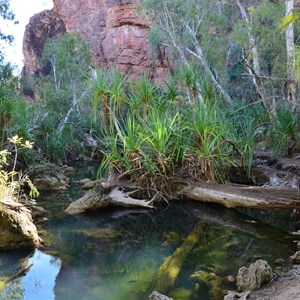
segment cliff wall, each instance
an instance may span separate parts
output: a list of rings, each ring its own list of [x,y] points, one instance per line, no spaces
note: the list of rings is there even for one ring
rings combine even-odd
[[[136,0],[54,0],[54,8],[49,11],[44,11],[32,17],[26,28],[24,36],[23,48],[25,64],[25,74],[32,74],[41,72],[38,60],[43,50],[46,40],[49,38],[65,32],[77,32],[90,44],[94,65],[104,68],[116,67],[123,72],[129,74],[133,78],[142,73],[147,72],[152,77],[159,81],[165,78],[166,71],[169,66],[165,57],[161,56],[153,63],[152,57],[147,39],[150,23],[136,12]]]

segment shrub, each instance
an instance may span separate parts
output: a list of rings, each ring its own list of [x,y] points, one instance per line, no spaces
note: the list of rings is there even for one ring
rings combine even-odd
[[[39,194],[36,188],[31,181],[27,174],[21,171],[17,172],[16,170],[16,166],[18,155],[18,151],[19,147],[24,148],[32,148],[32,143],[26,140],[25,143],[22,143],[22,139],[16,135],[12,138],[7,139],[13,146],[14,155],[12,168],[9,170],[4,169],[4,166],[7,165],[7,157],[12,154],[6,149],[0,151],[1,164],[0,165],[0,201],[10,202],[11,201],[18,201],[22,188],[26,185],[30,188],[29,197],[37,197]]]

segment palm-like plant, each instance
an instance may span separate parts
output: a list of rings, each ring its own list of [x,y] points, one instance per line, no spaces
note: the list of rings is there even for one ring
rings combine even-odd
[[[178,118],[178,114],[173,115],[166,113],[162,113],[156,108],[152,108],[147,120],[146,127],[144,139],[151,148],[151,155],[155,161],[156,161],[160,171],[165,175],[169,174],[173,169],[173,162],[174,154],[177,149],[173,143],[175,142],[174,133],[175,135]]]
[[[273,155],[274,157],[283,156],[290,156],[293,151],[299,144],[299,138],[298,133],[300,128],[300,124],[298,116],[289,109],[284,107],[277,111],[277,117],[275,122],[272,127],[271,132],[271,137],[274,142],[274,148]]]
[[[186,115],[186,129],[189,133],[190,139],[188,147],[186,149],[184,157],[184,166],[185,171],[196,179],[204,179],[214,181],[218,179],[222,180],[223,177],[219,170],[222,164],[233,164],[232,158],[235,146],[233,142],[227,137],[227,129],[226,122],[221,117],[221,112],[217,110],[217,106],[206,101],[202,103],[197,103],[190,112]]]

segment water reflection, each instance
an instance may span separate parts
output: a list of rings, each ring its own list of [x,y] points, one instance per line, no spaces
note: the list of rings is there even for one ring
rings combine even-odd
[[[33,252],[16,252],[0,253],[0,299],[59,300],[144,300],[159,283],[159,270],[167,258],[178,258],[176,279],[167,286],[166,294],[176,299],[188,300],[197,299],[222,299],[224,289],[235,289],[230,276],[237,274],[238,268],[259,259],[266,259],[274,269],[276,259],[280,258],[287,259],[294,251],[293,238],[283,231],[256,221],[235,211],[218,206],[198,203],[175,203],[170,206],[163,205],[156,210],[148,211],[132,211],[107,209],[95,214],[75,216],[66,215],[63,211],[73,198],[78,198],[81,192],[79,186],[74,185],[75,188],[64,194],[39,199],[39,204],[47,209],[50,213],[47,221],[39,224],[39,230],[45,242],[45,250]],[[194,242],[190,243],[185,242],[198,225],[204,226]],[[174,256],[179,248],[186,252],[184,256]]]
[[[34,252],[26,252],[15,251],[7,253],[0,253],[0,261],[5,263],[0,264],[0,299],[14,300],[17,299],[39,300],[44,299],[55,299],[54,290],[56,277],[59,272],[61,265],[61,263],[59,259],[46,254],[38,250]]]
[[[236,211],[217,206],[188,203],[177,203],[169,207],[163,206],[153,211],[140,211],[136,212],[115,210],[108,209],[93,215],[70,216],[63,214],[59,209],[43,226],[47,239],[45,251],[61,258],[62,265],[56,281],[55,290],[56,299],[123,300],[123,299],[138,300],[145,299],[153,289],[158,276],[157,272],[167,257],[172,257],[178,248],[183,247],[185,241],[200,221],[205,223],[202,232],[181,263],[178,275],[173,285],[166,293],[176,299],[222,299],[224,289],[234,289],[234,284],[228,279],[230,275],[236,275],[239,267],[250,263],[260,258],[265,259],[275,268],[274,262],[278,257],[287,258],[293,251],[292,238],[285,232],[261,223],[240,214]],[[52,212],[57,210],[52,207]],[[60,195],[60,206],[62,200]]]

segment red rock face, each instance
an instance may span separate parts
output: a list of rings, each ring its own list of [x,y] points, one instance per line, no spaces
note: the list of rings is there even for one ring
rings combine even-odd
[[[31,27],[41,27],[41,24],[56,22],[64,24],[66,32],[78,32],[90,45],[92,53],[94,64],[99,67],[106,68],[116,67],[123,72],[128,74],[133,78],[140,74],[146,72],[157,81],[162,81],[165,77],[169,65],[166,58],[161,57],[153,63],[152,57],[147,39],[150,23],[136,12],[136,1],[123,0],[54,0],[53,18],[52,20],[44,20],[44,12],[37,15],[35,24],[32,23]],[[39,67],[34,63],[38,54],[32,42],[35,39],[24,39],[24,46],[25,66],[27,71],[31,73]],[[25,37],[28,37],[28,27],[25,33]],[[40,45],[39,49],[43,49],[43,45]]]
[[[42,71],[40,67],[39,60],[44,48],[44,46],[48,38],[50,38],[66,32],[65,23],[59,18],[57,16],[53,10],[46,10],[42,12],[31,17],[29,23],[26,27],[24,35],[23,44],[24,65],[23,73],[32,75],[38,73]]]

